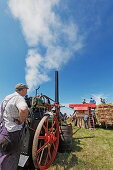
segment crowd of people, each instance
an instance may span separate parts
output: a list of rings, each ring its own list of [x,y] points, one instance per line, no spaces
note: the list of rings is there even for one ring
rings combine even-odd
[[[96,101],[91,97],[89,102],[88,103],[92,104],[96,104]],[[100,103],[103,104],[107,103],[106,102],[106,100],[105,99],[101,97],[100,99]],[[84,100],[83,98],[82,104],[86,104],[87,103],[85,98]]]
[[[96,102],[91,96],[89,103],[92,104],[96,104]],[[83,98],[82,104],[86,104],[87,103],[85,98],[84,100]]]

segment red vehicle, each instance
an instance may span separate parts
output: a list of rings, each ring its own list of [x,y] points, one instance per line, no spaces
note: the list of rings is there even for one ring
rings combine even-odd
[[[56,79],[55,84],[56,88],[55,93],[55,100],[50,99],[50,98],[45,95],[37,95],[34,97],[27,97],[26,100],[28,104],[29,108],[29,116],[24,128],[22,138],[21,148],[21,152],[18,169],[29,170],[33,170],[37,169],[44,170],[48,168],[53,162],[56,156],[58,150],[60,133],[59,122],[59,115],[60,109],[59,105],[58,92],[58,73],[56,70],[55,74]],[[54,111],[53,109],[54,106]]]
[[[89,127],[91,128],[95,128],[95,124],[93,114],[91,114],[95,111],[96,105],[97,104],[93,104],[88,103],[84,104],[69,104],[69,107],[75,110],[73,111],[76,111],[76,117],[79,123],[79,127],[82,127],[83,126],[83,122],[82,124],[84,117],[84,115],[87,114],[89,115]]]

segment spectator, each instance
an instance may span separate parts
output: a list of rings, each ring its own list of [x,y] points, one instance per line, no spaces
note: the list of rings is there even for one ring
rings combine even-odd
[[[88,120],[89,118],[88,114],[85,114],[84,117],[84,126],[87,130],[89,128],[88,124]]]
[[[63,116],[64,117],[64,121],[68,120],[67,119],[67,114],[65,112]]]
[[[94,125],[96,125],[96,117],[95,110],[93,108],[91,111],[92,117],[94,121]]]
[[[96,102],[91,96],[90,100],[90,104],[96,104]]]
[[[86,100],[84,98],[82,102],[84,105],[86,102]]]
[[[73,113],[73,118],[74,126],[77,126],[77,123],[76,112]]]
[[[106,99],[100,98],[102,104],[105,104],[106,103],[105,100]]]
[[[60,112],[59,115],[60,116],[60,120],[64,121],[64,116],[62,112]]]

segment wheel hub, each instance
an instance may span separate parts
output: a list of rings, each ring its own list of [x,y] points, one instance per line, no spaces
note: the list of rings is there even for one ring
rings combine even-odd
[[[54,134],[52,133],[45,133],[45,142],[47,142],[52,143],[56,141],[56,138]]]

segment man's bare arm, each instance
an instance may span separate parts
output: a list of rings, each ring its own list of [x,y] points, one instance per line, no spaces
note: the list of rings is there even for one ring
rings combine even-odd
[[[28,117],[28,108],[25,107],[25,108],[20,109],[19,112],[20,118],[19,119],[21,123],[25,122],[27,117]]]
[[[19,109],[19,116],[21,117],[14,119],[14,121],[15,123],[19,125],[25,122],[27,117],[28,117],[28,108],[21,108],[23,109]]]

